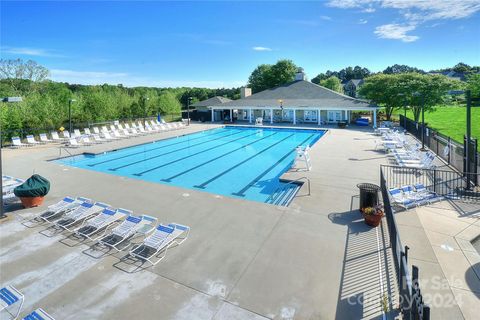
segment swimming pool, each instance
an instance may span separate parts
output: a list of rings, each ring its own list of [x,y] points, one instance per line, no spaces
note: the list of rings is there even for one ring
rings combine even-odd
[[[63,164],[80,168],[196,190],[232,197],[262,202],[268,202],[275,191],[284,184],[278,178],[291,167],[297,146],[312,146],[326,132],[321,130],[287,129],[228,126],[162,140],[151,143],[139,145],[97,155],[88,154],[55,160]]]

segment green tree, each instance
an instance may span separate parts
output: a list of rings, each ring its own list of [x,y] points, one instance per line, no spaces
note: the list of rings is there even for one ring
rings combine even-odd
[[[254,93],[262,91],[271,88],[293,81],[298,68],[291,60],[279,60],[276,64],[272,65],[264,64],[260,65],[254,69],[249,78],[248,83]]]
[[[341,82],[337,77],[333,76],[332,76],[328,78],[320,81],[320,85],[327,88],[340,93],[343,93],[343,88]]]
[[[181,111],[182,105],[175,95],[171,92],[166,92],[162,93],[157,100],[159,111],[162,115],[169,114],[179,114]]]
[[[480,98],[480,74],[472,74],[467,77],[467,89],[472,91],[471,92],[472,97]]]
[[[411,67],[407,65],[403,65],[395,64],[392,66],[390,66],[386,68],[383,72],[385,74],[389,74],[408,73],[414,73],[412,72],[419,73],[425,73],[424,71],[415,67]]]
[[[451,80],[442,75],[433,75],[414,73],[401,73],[397,74],[379,74],[366,78],[364,83],[360,90],[360,94],[367,99],[371,100],[381,106],[385,107],[387,119],[389,119],[395,109],[403,107],[405,103],[412,109],[415,120],[418,121],[421,113],[422,103],[426,111],[432,111],[434,106],[443,103],[448,91],[457,88],[462,85],[459,81]]]

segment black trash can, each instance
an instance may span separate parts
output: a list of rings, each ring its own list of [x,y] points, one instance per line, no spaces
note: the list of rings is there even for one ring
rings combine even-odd
[[[360,183],[362,184],[357,184],[358,189],[359,187],[360,193],[360,206],[359,210],[362,211],[363,208],[372,207],[376,206],[378,203],[379,197],[378,199],[378,194],[381,188],[377,185],[369,183]]]

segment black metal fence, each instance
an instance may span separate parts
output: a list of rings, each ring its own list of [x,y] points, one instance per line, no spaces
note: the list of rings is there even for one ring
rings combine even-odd
[[[461,199],[475,201],[480,201],[480,187],[478,182],[480,181],[480,174],[469,173],[465,175],[456,171],[439,170],[435,169],[421,169],[392,166],[381,166],[382,174],[387,182],[386,188],[399,188],[406,185],[413,186],[420,184],[424,185],[429,191],[434,192],[439,196],[443,196],[452,199]]]
[[[480,162],[479,164],[480,155],[478,152],[478,144],[477,139],[471,139],[470,144],[470,167],[469,165],[470,170],[466,170],[467,167],[465,162],[466,158],[465,150],[466,138],[463,144],[454,140],[450,137],[446,136],[435,130],[425,126],[424,133],[425,145],[450,165],[460,172],[464,172],[468,171],[474,173],[480,173]],[[407,118],[400,114],[400,125],[408,132],[413,135],[419,140],[421,141],[422,137],[422,124]]]
[[[59,128],[53,127],[45,127],[41,128],[31,127],[24,127],[26,128],[12,129],[6,129],[2,128],[1,136],[1,140],[0,142],[1,146],[9,145],[11,142],[10,138],[18,136],[22,139],[25,139],[27,135],[32,135],[37,136],[41,133],[49,133],[52,131],[59,131]],[[157,119],[156,115],[155,117],[150,117],[134,119],[129,118],[125,119],[110,120],[101,122],[80,122],[72,123],[72,129],[78,129],[82,130],[85,128],[91,128],[97,126],[108,125],[113,124],[117,121],[121,122],[141,121],[142,122],[145,120],[153,120]],[[176,113],[174,114],[169,114],[161,115],[161,118],[167,122],[179,121],[183,118],[181,113]],[[69,126],[68,121],[62,125],[67,131]]]
[[[430,320],[430,308],[424,304],[418,280],[419,270],[417,266],[412,266],[412,273],[409,272],[408,261],[408,247],[402,244],[394,214],[388,195],[388,186],[383,166],[380,170],[380,183],[385,213],[393,255],[399,290],[399,304],[400,310],[404,319],[409,320],[417,319],[422,320]]]

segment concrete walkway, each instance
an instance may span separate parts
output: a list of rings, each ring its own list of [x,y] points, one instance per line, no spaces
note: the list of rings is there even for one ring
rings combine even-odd
[[[410,247],[409,256],[409,264],[418,266],[420,271],[420,284],[425,301],[431,308],[431,319],[478,319],[478,307],[480,303],[480,256],[470,242],[480,236],[480,204],[472,202],[454,201],[450,200],[402,212],[397,212],[396,217],[402,238],[402,242]]]
[[[12,284],[26,294],[24,313],[41,306],[58,319],[317,319],[377,318],[382,316],[381,301],[386,295],[390,309],[395,307],[395,277],[389,261],[391,257],[385,225],[375,229],[365,226],[358,211],[357,182],[379,182],[379,165],[386,163],[385,155],[374,150],[374,137],[368,130],[332,129],[311,149],[313,171],[290,173],[307,175],[311,181],[311,196],[302,196],[304,189],[288,208],[224,197],[212,194],[152,183],[60,165],[46,160],[58,157],[59,147],[40,147],[17,150],[4,150],[4,173],[25,179],[35,172],[47,177],[53,185],[43,208],[14,211],[13,218],[0,224],[0,256],[1,284]],[[192,229],[189,239],[180,246],[169,250],[167,257],[155,267],[139,264],[130,264],[121,260],[125,253],[103,255],[93,250],[88,242],[78,243],[67,234],[44,235],[47,226],[24,227],[20,222],[66,195],[83,196],[132,210],[138,214],[150,214],[158,217],[161,223],[175,222],[189,225]],[[186,129],[120,141],[74,151],[100,152],[206,129],[211,126],[195,124]]]

